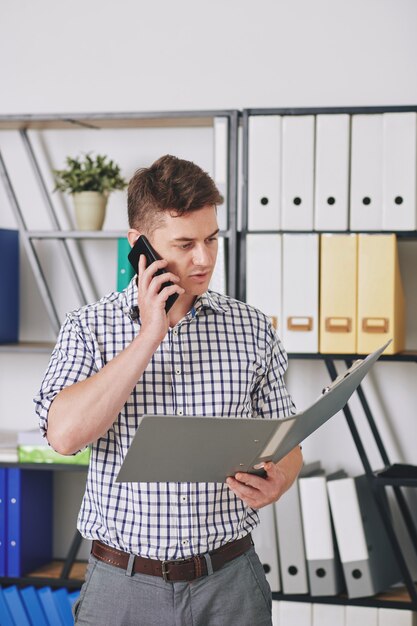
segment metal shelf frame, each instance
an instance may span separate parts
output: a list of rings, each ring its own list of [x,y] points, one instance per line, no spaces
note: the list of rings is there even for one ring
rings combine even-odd
[[[12,115],[0,116],[0,130],[13,130],[18,131],[34,176],[38,184],[44,204],[51,222],[51,231],[29,231],[21,207],[4,159],[0,153],[0,175],[14,214],[22,242],[54,332],[58,334],[61,324],[60,317],[34,244],[34,240],[57,240],[71,280],[81,304],[87,304],[88,300],[74,262],[74,253],[68,246],[68,239],[79,241],[88,239],[103,240],[115,239],[126,236],[126,232],[114,231],[68,231],[62,230],[36,155],[29,136],[28,130],[69,129],[93,129],[142,128],[209,127],[213,126],[215,118],[228,118],[227,155],[227,187],[228,229],[220,234],[225,238],[226,256],[227,292],[234,297],[237,291],[237,208],[239,112],[235,110],[205,110],[201,111],[100,113],[47,115]],[[78,258],[94,294],[95,287],[89,270],[80,254]]]
[[[406,479],[378,477],[373,471],[350,408],[346,405],[343,412],[366,475],[368,479],[383,523],[396,558],[405,585],[409,596],[409,601],[393,602],[371,598],[350,600],[343,598],[317,598],[309,596],[288,596],[284,594],[274,594],[274,599],[284,599],[298,601],[321,602],[402,608],[417,610],[417,590],[392,524],[391,516],[385,505],[383,490],[388,486],[392,487],[394,495],[416,555],[417,555],[417,527],[401,488],[404,487],[417,486],[417,480],[413,478]],[[246,236],[250,234],[317,233],[333,231],[293,231],[275,230],[248,230],[249,133],[249,117],[259,115],[309,115],[332,114],[372,114],[392,112],[417,112],[417,106],[379,106],[377,107],[346,107],[245,109],[242,113],[242,138],[243,144],[242,167],[243,186],[242,191],[242,226],[238,238],[238,251],[241,267],[238,282],[238,298],[242,300],[246,299]],[[335,361],[343,360],[348,368],[356,358],[362,358],[366,355],[343,355],[314,353],[288,354],[290,359],[319,359],[324,361],[331,380],[335,380],[337,376]],[[362,387],[358,387],[357,393],[367,421],[384,465],[391,466],[390,461]],[[417,362],[417,350],[380,357],[382,361]],[[401,239],[417,239],[417,231],[399,231],[394,233]],[[342,230],[336,234],[356,233],[360,231]],[[389,231],[380,231],[379,234],[387,234]],[[378,234],[375,230],[370,234]]]

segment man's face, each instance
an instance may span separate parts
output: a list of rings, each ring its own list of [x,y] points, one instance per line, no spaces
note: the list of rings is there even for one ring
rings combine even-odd
[[[151,244],[161,257],[167,260],[168,264],[167,268],[179,277],[181,286],[185,289],[186,294],[190,296],[199,296],[207,290],[216,262],[218,247],[218,226],[215,206],[208,205],[200,209],[178,217],[167,212],[164,217],[164,222],[148,237]]]

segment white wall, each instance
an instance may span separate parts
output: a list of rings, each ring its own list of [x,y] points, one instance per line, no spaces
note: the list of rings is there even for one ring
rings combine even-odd
[[[2,88],[1,113],[127,110],[157,110],[322,105],[414,104],[417,100],[417,86],[415,75],[417,5],[414,0],[213,0],[146,1],[142,0],[74,0],[69,4],[45,0],[1,0],[0,49]]]
[[[231,0],[156,2],[137,0],[74,0],[68,5],[50,0],[2,0],[0,28],[1,85],[0,114],[105,111],[216,109],[222,108],[416,104],[417,6],[416,0],[266,0]],[[139,130],[137,137],[128,132],[96,134],[80,133],[49,133],[41,140],[33,135],[47,171],[48,159],[60,167],[64,155],[75,149],[107,148],[121,162],[127,175],[165,151],[179,151],[177,145],[184,146],[184,154],[210,170],[212,156],[206,131],[171,133],[167,131],[151,136]],[[416,462],[415,442],[417,438],[415,364],[406,365],[379,363],[364,386],[393,461]],[[34,417],[31,400],[49,358],[45,355],[0,355],[0,427],[33,427]],[[304,449],[307,460],[321,456],[329,471],[344,466],[348,471],[359,472],[361,467],[342,417],[337,417],[307,442]],[[52,334],[29,269],[23,256],[21,338],[52,339]],[[27,168],[12,133],[1,144],[14,164],[21,196],[34,227],[47,226],[36,187],[26,174]],[[300,409],[313,399],[327,377],[323,363],[291,363],[287,382]],[[113,196],[105,227],[123,228],[125,224],[123,193]],[[4,193],[0,188],[0,227],[14,227],[14,221]],[[412,275],[416,252],[402,251],[402,262],[408,277]],[[102,243],[108,255],[106,268],[111,267],[115,253],[110,244]],[[64,222],[71,208],[58,206]],[[417,347],[417,337],[409,335],[410,347]],[[57,253],[52,250],[50,266],[55,267]],[[376,467],[380,463],[367,437]],[[59,291],[60,271],[52,278]],[[414,315],[415,295],[408,314]],[[108,288],[99,277],[99,289]]]

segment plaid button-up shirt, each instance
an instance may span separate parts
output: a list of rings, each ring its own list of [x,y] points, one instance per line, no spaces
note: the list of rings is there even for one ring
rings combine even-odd
[[[282,378],[288,365],[286,354],[267,317],[256,309],[224,295],[209,291],[196,299],[193,309],[172,328],[161,343],[109,431],[93,443],[85,493],[78,519],[78,527],[84,538],[100,540],[110,546],[135,554],[161,560],[183,558],[213,550],[250,532],[259,523],[256,511],[248,507],[223,483],[116,483],[115,479],[136,431],[139,415],[158,414],[260,418],[281,418],[294,413],[295,409]],[[132,320],[128,313],[137,303],[137,287],[134,279],[123,292],[115,292],[68,315],[62,327],[39,393],[35,400],[41,431],[46,434],[49,407],[57,394],[65,387],[85,379],[98,371],[128,345],[140,331],[140,319]]]

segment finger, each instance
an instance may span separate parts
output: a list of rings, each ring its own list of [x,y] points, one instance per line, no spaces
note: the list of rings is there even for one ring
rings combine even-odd
[[[160,294],[159,295],[164,303],[168,300],[169,297],[175,293],[178,293],[178,295],[181,295],[186,292],[183,288],[178,285],[172,285],[161,290]]]
[[[149,291],[152,293],[159,293],[159,292],[165,283],[170,282],[175,283],[173,284],[178,284],[180,279],[177,275],[167,272],[153,277],[149,285]]]
[[[229,477],[226,482],[231,489],[241,498],[246,497],[250,498],[255,496],[255,494],[260,491],[256,488],[239,481],[232,477]]]
[[[232,482],[235,479],[227,480],[227,485],[230,490],[234,493],[234,495],[243,501],[245,505],[255,509],[260,508],[267,503],[267,498],[262,494],[255,489],[248,487],[246,487],[237,481]]]
[[[250,486],[259,490],[265,489],[265,482],[266,478],[254,474],[239,472],[233,477],[239,482],[246,485]]]
[[[164,269],[168,262],[164,259],[160,259],[152,263],[141,271],[140,278],[141,281],[144,286],[148,287],[153,278],[155,273],[160,269]],[[145,258],[145,264],[146,262],[146,256]],[[145,255],[140,255],[143,256]]]
[[[139,256],[138,269],[137,273],[142,276],[146,268],[146,258],[143,254]]]

